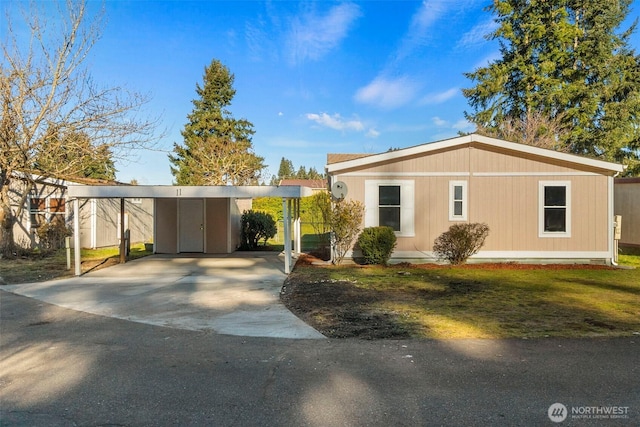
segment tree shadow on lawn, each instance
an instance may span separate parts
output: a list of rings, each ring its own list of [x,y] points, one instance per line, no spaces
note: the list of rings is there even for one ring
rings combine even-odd
[[[470,271],[466,269],[446,268],[428,270],[388,267],[397,273],[398,289],[391,289],[387,286],[376,286],[374,277],[369,284],[358,274],[361,283],[347,279],[331,279],[332,269],[305,266],[301,272],[292,274],[285,283],[282,300],[289,309],[328,337],[339,338],[354,337],[366,339],[397,338],[473,338],[621,336],[640,330],[640,311],[633,309],[635,296],[640,293],[638,289],[584,277],[585,273],[568,274],[552,284],[538,283],[536,272],[528,272],[513,283],[509,283],[509,274],[493,274],[484,270]],[[619,309],[589,303],[589,297],[583,299],[575,286],[585,286],[585,293],[605,292]]]

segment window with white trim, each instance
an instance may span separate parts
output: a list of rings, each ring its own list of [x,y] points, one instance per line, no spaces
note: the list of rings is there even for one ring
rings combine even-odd
[[[449,221],[467,221],[467,181],[449,181]]]
[[[413,180],[365,180],[365,227],[382,226],[388,226],[394,229],[397,236],[404,237],[414,236],[414,192],[415,184]]]
[[[397,232],[401,231],[401,226],[400,222],[401,214],[401,187],[398,185],[380,185],[378,188],[379,192],[378,205],[378,210],[379,226],[386,226],[390,227]]]
[[[571,237],[571,181],[541,181],[539,184],[539,237]]]
[[[29,204],[30,218],[31,228],[37,228],[48,222],[53,223],[55,222],[64,224],[66,217],[65,198],[45,197],[46,198],[31,197]]]

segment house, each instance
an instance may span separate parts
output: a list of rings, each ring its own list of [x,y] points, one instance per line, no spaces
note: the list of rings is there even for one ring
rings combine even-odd
[[[14,212],[22,211],[14,227],[14,239],[21,247],[36,248],[40,243],[36,230],[44,224],[55,223],[70,225],[74,219],[69,202],[68,185],[88,185],[123,184],[92,179],[78,179],[74,181],[33,176],[31,181],[36,183],[29,189],[27,179],[13,179],[13,188],[9,191],[12,196]],[[117,246],[120,240],[120,223],[119,218],[120,206],[116,200],[102,199],[85,199],[80,207],[80,245],[84,248],[93,248]],[[153,235],[152,201],[145,199],[129,199],[125,206],[125,230],[129,230],[131,243],[149,242]],[[21,199],[20,195],[26,192],[27,196],[21,210],[17,209]]]
[[[395,230],[398,242],[391,260],[434,259],[433,241],[454,223],[487,223],[491,230],[484,246],[473,259],[484,260],[610,262],[613,257],[614,176],[623,171],[622,165],[472,134],[372,155],[329,154],[326,168],[331,186],[341,180],[347,187],[346,198],[361,201],[365,205],[364,227],[387,225]]]
[[[615,215],[621,215],[621,232],[620,245],[625,246],[640,247],[640,178],[617,178],[614,183],[615,203]]]

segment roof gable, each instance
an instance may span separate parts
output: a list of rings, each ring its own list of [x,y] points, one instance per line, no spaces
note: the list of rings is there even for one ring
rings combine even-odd
[[[386,152],[332,163],[327,165],[326,169],[329,174],[355,168],[360,168],[391,161],[402,161],[403,159],[419,155],[425,155],[442,150],[474,145],[514,152],[520,155],[531,155],[542,160],[567,162],[578,166],[594,168],[614,172],[622,172],[625,167],[619,164],[556,151],[498,139],[475,134],[468,135]]]

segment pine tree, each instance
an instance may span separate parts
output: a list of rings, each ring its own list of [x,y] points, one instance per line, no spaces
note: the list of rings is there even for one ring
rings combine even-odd
[[[292,161],[284,158],[285,157],[282,157],[279,168],[278,173],[278,181],[285,179],[292,178],[294,175],[294,167]]]
[[[476,83],[475,87],[463,91],[474,111],[466,116],[482,131],[499,137],[504,133],[505,125],[522,129],[538,134],[552,133],[558,149],[628,164],[630,174],[640,169],[640,57],[628,46],[629,38],[635,29],[635,24],[622,33],[615,33],[629,12],[630,0],[603,2],[599,0],[562,0],[538,1],[516,0],[495,0],[489,10],[493,12],[499,27],[488,37],[499,41],[502,57],[488,65],[465,75]],[[522,135],[519,142],[535,140],[537,135]],[[532,126],[528,122],[535,119],[542,125]]]
[[[188,121],[183,130],[184,145],[174,144],[174,155],[169,155],[171,170],[177,185],[244,185],[257,184],[264,165],[264,159],[254,154],[251,138],[254,133],[253,124],[244,119],[236,120],[227,109],[236,93],[233,87],[234,76],[219,60],[213,60],[209,66],[204,69],[203,86],[196,84],[196,92],[199,98],[192,101],[195,109],[188,115]]]

